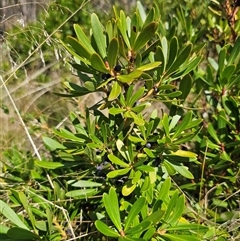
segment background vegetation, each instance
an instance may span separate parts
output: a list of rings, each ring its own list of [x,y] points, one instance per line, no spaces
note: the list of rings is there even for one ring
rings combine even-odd
[[[240,130],[239,111],[239,60],[240,56],[239,19],[239,1],[160,1],[131,2],[125,1],[69,1],[61,0],[32,6],[36,14],[34,20],[27,17],[27,2],[15,6],[17,13],[7,13],[7,9],[14,9],[2,1],[1,62],[1,106],[0,119],[1,123],[0,230],[1,240],[35,240],[239,240],[240,215],[239,202]]]

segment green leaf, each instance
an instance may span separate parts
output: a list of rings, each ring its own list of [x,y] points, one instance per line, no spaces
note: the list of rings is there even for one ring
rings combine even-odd
[[[126,104],[128,107],[131,107],[143,96],[145,89],[146,88],[142,87],[140,88],[135,92],[137,93],[134,93],[131,97],[129,101],[127,99]]]
[[[151,240],[152,236],[154,235],[156,231],[155,228],[151,227],[145,232],[145,233],[143,237],[144,240]]]
[[[178,199],[176,203],[176,205],[172,214],[171,215],[166,222],[171,224],[171,226],[173,226],[177,225],[178,222],[182,215],[185,208],[185,199],[183,195],[181,195]]]
[[[226,63],[226,57],[227,49],[225,45],[221,50],[219,54],[218,63],[218,72],[221,77],[221,74],[224,69],[224,67]]]
[[[78,40],[91,55],[94,53],[95,53],[95,51],[92,46],[89,39],[88,38],[85,34],[82,29],[78,24],[74,24],[74,29],[76,33]]]
[[[155,35],[155,31],[157,30],[158,24],[157,22],[152,22],[149,24],[144,28],[142,30],[138,36],[137,37],[133,46],[133,50],[136,52],[137,52],[143,47],[144,47],[147,42]]]
[[[51,151],[53,151],[57,149],[65,149],[67,148],[55,140],[52,139],[48,137],[43,137],[43,141],[49,149]]]
[[[109,216],[109,217],[115,226],[118,230],[120,233],[122,230],[121,221],[120,216],[118,200],[116,192],[114,188],[112,186],[109,191],[109,195],[105,193],[103,195],[103,202],[106,210]]]
[[[173,212],[176,205],[177,205],[178,197],[179,193],[178,190],[175,190],[171,198],[169,203],[168,203],[166,212],[164,216],[164,222],[166,222],[166,224],[163,224],[164,226],[167,225],[167,226],[172,224],[168,222],[169,218],[170,217],[175,214]]]
[[[142,166],[138,166],[137,169],[143,171],[150,172],[154,172],[155,170],[153,167],[145,165],[140,165]]]
[[[136,217],[141,211],[141,210],[143,207],[146,201],[147,200],[143,197],[140,197],[133,205],[131,208],[126,220],[125,219],[125,224],[124,231],[128,230],[129,226],[131,225],[133,221]]]
[[[90,181],[80,180],[76,182],[74,181],[76,180],[71,180],[67,182],[69,183],[69,184],[74,187],[79,187],[83,188],[90,187],[98,187],[103,185],[100,183],[98,183]]]
[[[173,140],[179,136],[186,128],[192,119],[192,113],[190,110],[184,117],[180,124],[177,127],[171,139]]]
[[[97,192],[97,190],[95,189],[79,189],[81,190],[76,190],[70,191],[65,194],[67,197],[71,197],[74,198],[74,197],[82,199],[86,199],[88,197],[94,196]]]
[[[151,223],[150,221],[145,221],[145,220],[143,221],[134,227],[130,228],[131,229],[126,230],[126,233],[127,235],[132,234],[130,235],[138,234],[140,236],[142,232],[146,230],[150,227]]]
[[[190,92],[192,87],[192,77],[189,75],[185,75],[187,76],[184,76],[182,80],[180,80],[179,90],[183,93],[179,96],[179,98],[183,99],[183,101],[186,99]]]
[[[119,45],[118,40],[117,38],[113,38],[113,40],[112,38],[109,44],[108,51],[108,61],[110,69],[114,68],[117,62],[117,60],[119,49]]]
[[[114,115],[115,115],[125,112],[125,109],[122,109],[113,107],[109,109],[109,114]]]
[[[98,230],[99,231],[105,235],[109,237],[111,237],[115,238],[120,237],[120,234],[115,231],[106,225],[106,224],[99,220],[97,220],[96,222],[95,220],[95,225]]]
[[[234,44],[234,46],[231,52],[230,56],[228,60],[228,64],[230,65],[231,64],[237,64],[239,63],[240,55],[240,37],[238,37]]]
[[[130,135],[129,134],[128,138],[131,142],[135,143],[144,142],[144,140],[142,138]]]
[[[207,127],[208,132],[211,136],[217,143],[217,144],[221,144],[221,143],[216,132],[216,131],[213,126],[212,123],[208,123],[208,129]]]
[[[178,67],[179,68],[189,57],[192,49],[192,44],[188,44],[188,46],[187,44],[179,54],[178,56],[169,69],[167,69],[167,71],[166,75],[168,75],[176,71]]]
[[[90,65],[90,62],[84,58],[78,55],[73,48],[69,46],[63,42],[61,40],[61,43],[67,51],[71,54],[77,59],[83,62],[87,65]]]
[[[178,53],[178,40],[176,36],[175,36],[171,39],[169,49],[169,55],[167,64],[167,68],[169,68],[172,64],[176,58],[176,57]]]
[[[164,181],[161,186],[161,188],[159,192],[158,199],[164,201],[167,199],[171,186],[171,178],[169,177],[167,177]]]
[[[96,53],[94,53],[91,57],[90,61],[93,68],[97,70],[102,73],[106,73],[109,72],[109,71],[105,65],[101,57]]]
[[[142,71],[141,70],[137,70],[137,69],[133,71],[130,74],[126,75],[120,75],[117,77],[119,81],[123,83],[127,83],[129,84],[133,82],[134,80],[138,78],[142,75]]]
[[[128,196],[135,190],[136,186],[136,184],[132,184],[132,183],[133,182],[129,181],[123,186],[122,191],[123,196]]]
[[[72,47],[78,55],[82,57],[88,59],[86,60],[90,60],[91,54],[91,53],[87,51],[84,47],[85,46],[80,45],[82,44],[78,42],[77,39],[74,38],[70,36],[68,36],[66,40],[67,40],[67,41]]]
[[[35,225],[36,221],[32,212],[31,206],[29,205],[28,200],[26,196],[23,192],[19,192],[18,197],[19,195],[19,199],[23,206],[25,210],[26,211],[29,218],[31,222],[33,228],[35,228]]]
[[[170,162],[166,160],[163,161],[165,162],[170,166],[181,175],[189,179],[194,179],[194,177],[191,172],[190,172],[186,166],[183,166],[179,164],[180,165],[175,164],[172,162]]]
[[[220,74],[220,78],[221,86],[223,86],[229,82],[235,71],[236,67],[235,65],[230,65],[225,68],[224,69]]]
[[[155,61],[155,62],[144,65],[141,66],[136,69],[142,71],[147,71],[151,70],[160,66],[161,62],[159,61]]]
[[[202,241],[202,239],[200,238],[198,238],[192,235],[182,235],[176,234],[178,235],[174,234],[165,234],[167,233],[163,234],[162,236],[167,238],[167,240],[174,241]]]
[[[109,101],[112,101],[118,97],[122,90],[121,86],[120,85],[118,82],[119,81],[114,81],[111,91],[108,98]]]
[[[103,32],[103,28],[99,20],[98,16],[94,13],[92,13],[91,18],[91,24],[94,38],[98,48],[100,54],[103,59],[105,59],[107,57],[106,50],[106,38]]]
[[[127,117],[126,114],[129,113],[129,117],[133,118],[134,119],[134,123],[139,126],[144,126],[145,122],[145,120],[141,117],[137,115],[133,112],[126,112],[124,116]]]
[[[195,230],[202,231],[207,231],[209,228],[206,226],[205,226],[198,224],[190,223],[192,224],[178,224],[177,226],[171,227],[167,227],[167,230],[172,231],[187,230],[191,230],[191,231]]]
[[[120,19],[119,17],[117,24],[118,22],[118,26],[120,31],[125,43],[130,51],[131,47],[128,36],[127,35],[127,28],[126,17],[124,11],[121,10],[120,13]]]
[[[22,228],[26,230],[29,230],[27,226],[22,222],[18,216],[6,203],[1,200],[0,201],[0,213],[4,216],[14,224],[20,228]]]
[[[109,154],[108,157],[110,161],[114,164],[116,164],[123,167],[129,167],[129,164],[126,163],[122,161],[117,157],[112,154]]]
[[[162,210],[158,210],[156,211],[148,216],[148,217],[145,218],[144,221],[151,221],[153,225],[154,225],[158,224],[164,215],[165,213],[166,212]]]
[[[50,169],[54,169],[62,167],[64,167],[64,165],[62,163],[58,162],[42,161],[37,161],[37,159],[34,163],[38,166],[42,167],[43,168]]]
[[[237,77],[232,77],[232,78],[228,80],[227,87],[227,89],[231,89],[233,86],[238,84],[239,86],[240,80],[240,75],[235,76]]]
[[[11,238],[18,240],[27,240],[25,239],[31,240],[35,239],[40,240],[40,237],[37,235],[28,230],[17,227],[13,227],[8,230],[7,235]]]
[[[120,169],[112,171],[110,171],[107,175],[108,178],[114,178],[118,176],[121,176],[127,174],[130,170],[132,168],[127,168],[123,169]]]
[[[194,153],[190,151],[178,150],[174,152],[172,152],[172,155],[181,156],[182,157],[197,158],[197,154]]]

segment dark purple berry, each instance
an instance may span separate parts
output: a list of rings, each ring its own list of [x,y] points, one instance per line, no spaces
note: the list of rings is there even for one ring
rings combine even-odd
[[[116,72],[120,72],[121,70],[121,66],[120,65],[116,65],[114,69]]]
[[[105,73],[103,74],[102,75],[102,79],[105,80],[109,79],[111,76],[109,73]]]

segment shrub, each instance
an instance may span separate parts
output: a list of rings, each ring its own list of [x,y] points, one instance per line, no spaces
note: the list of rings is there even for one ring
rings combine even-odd
[[[42,139],[52,155],[44,160],[31,160],[27,165],[28,173],[18,181],[34,181],[36,189],[31,188],[18,192],[10,188],[12,202],[17,206],[23,206],[28,216],[20,220],[8,205],[2,201],[2,213],[18,227],[9,228],[3,225],[3,236],[17,239],[16,232],[29,239],[61,240],[82,238],[88,240],[113,240],[226,240],[231,236],[237,239],[238,235],[235,228],[238,216],[236,199],[231,199],[239,192],[232,184],[237,183],[239,166],[239,102],[238,98],[239,82],[239,39],[232,45],[218,46],[218,60],[208,58],[209,63],[203,61],[203,45],[197,40],[206,37],[195,31],[179,34],[175,19],[169,31],[162,20],[157,3],[147,14],[139,1],[136,10],[131,17],[113,7],[114,17],[103,26],[95,12],[91,16],[91,30],[88,35],[78,24],[74,25],[75,37],[69,35],[63,45],[75,58],[71,64],[79,78],[79,84],[68,81],[64,82],[66,93],[55,93],[62,97],[74,98],[93,93],[101,93],[102,100],[81,112],[70,112],[70,119],[72,124],[63,128],[53,130],[53,137],[46,136]],[[167,110],[152,109],[149,115],[145,114],[155,103],[164,104]],[[27,197],[32,199],[31,208],[27,202]],[[182,24],[181,13],[176,19]]]

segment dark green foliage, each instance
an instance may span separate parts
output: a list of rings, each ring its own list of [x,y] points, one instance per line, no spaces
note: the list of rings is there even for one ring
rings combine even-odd
[[[5,167],[9,173],[3,178],[18,188],[9,188],[10,206],[3,200],[0,212],[11,221],[11,225],[2,225],[2,235],[16,241],[15,231],[32,240],[68,240],[82,235],[82,240],[119,240],[123,241],[142,240],[225,240],[238,239],[239,215],[238,211],[240,139],[239,100],[240,38],[232,39],[230,28],[226,27],[226,31],[222,30],[221,37],[234,42],[221,46],[217,44],[218,40],[208,36],[213,12],[204,12],[207,21],[201,22],[204,17],[194,12],[193,5],[182,0],[180,5],[170,1],[174,13],[167,18],[162,12],[164,1],[156,1],[147,13],[141,3],[137,2],[136,11],[128,17],[124,11],[113,8],[114,17],[104,22],[94,13],[90,17],[91,29],[87,35],[81,25],[74,24],[74,32],[62,44],[69,53],[75,57],[71,65],[76,71],[82,83],[64,82],[66,92],[57,94],[61,96],[78,98],[87,94],[101,93],[101,101],[86,109],[82,112],[76,111],[70,113],[69,117],[71,124],[52,130],[52,136],[44,136],[43,141],[50,154],[43,160],[31,160],[24,164],[18,161],[22,153],[16,151],[5,153],[14,165],[20,165],[16,169],[10,165]],[[217,48],[210,48],[211,57],[206,55],[206,47],[200,42],[208,37]],[[17,211],[16,207],[23,207],[27,215],[21,215],[21,220],[12,209]],[[155,103],[164,105],[164,109],[154,107]],[[17,182],[23,183],[23,189],[17,187]],[[206,5],[198,3],[201,9],[205,9]],[[20,169],[25,170],[24,175],[20,175]],[[79,219],[78,227],[74,228]]]

